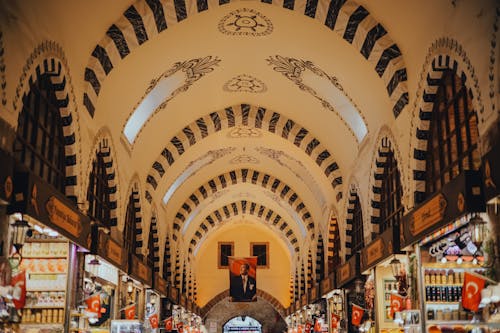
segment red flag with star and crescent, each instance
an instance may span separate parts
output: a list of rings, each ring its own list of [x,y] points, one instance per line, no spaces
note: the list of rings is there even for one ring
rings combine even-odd
[[[462,289],[462,305],[464,309],[467,309],[475,312],[478,311],[481,298],[481,292],[485,285],[485,280],[479,276],[475,274],[471,274],[465,271],[464,277],[464,281]]]
[[[158,313],[155,312],[155,313],[150,316],[149,319],[151,327],[152,328],[158,328],[159,324],[159,318]]]
[[[98,314],[99,319],[101,316],[101,311],[100,296],[99,294],[95,294],[86,299],[87,309],[88,312],[90,312]]]
[[[332,329],[334,329],[338,328],[338,325],[340,321],[340,316],[336,315],[338,314],[332,313],[331,316],[331,323]]]
[[[317,320],[316,318],[314,326],[314,332],[317,333],[321,332],[321,323],[318,318]]]
[[[129,320],[134,319],[135,319],[135,316],[136,308],[135,304],[134,304],[125,308],[125,318]]]
[[[359,306],[355,304],[353,304],[352,307],[352,324],[355,326],[359,326],[361,323],[362,318],[364,313],[364,309]]]
[[[183,333],[184,327],[184,323],[182,321],[178,323],[177,322],[176,326],[178,333]]]
[[[395,312],[399,312],[403,310],[404,298],[404,297],[398,294],[391,294],[390,299],[390,317],[393,318]]]
[[[170,317],[168,317],[165,321],[165,329],[167,332],[171,332],[173,328],[173,319],[171,315]]]

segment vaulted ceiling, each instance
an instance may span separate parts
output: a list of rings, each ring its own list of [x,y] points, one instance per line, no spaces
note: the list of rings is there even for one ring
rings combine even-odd
[[[280,0],[276,1],[168,0],[108,1],[33,1],[3,2],[3,19],[11,30],[36,30],[33,41],[54,40],[62,46],[71,70],[82,130],[82,140],[91,146],[94,136],[105,126],[113,139],[119,172],[124,180],[138,174],[146,200],[165,208],[165,218],[173,232],[189,248],[194,236],[209,215],[234,203],[240,208],[228,215],[249,214],[251,207],[262,207],[287,223],[278,222],[275,229],[282,234],[290,249],[294,250],[293,238],[301,242],[314,236],[320,223],[325,223],[331,212],[342,210],[346,194],[346,181],[356,168],[360,153],[367,142],[373,141],[383,124],[391,126],[404,137],[410,125],[407,109],[413,101],[419,74],[428,47],[444,31],[453,29],[438,19],[440,12],[453,12],[453,2],[353,1],[349,0],[313,1]],[[19,57],[20,68],[25,58]]]

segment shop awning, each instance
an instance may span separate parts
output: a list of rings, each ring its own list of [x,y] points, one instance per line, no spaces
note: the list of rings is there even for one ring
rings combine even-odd
[[[468,213],[478,212],[482,212],[486,211],[486,206],[484,192],[482,174],[478,171],[464,171],[444,186],[441,191],[435,194],[413,210],[403,217],[403,233],[401,242],[402,248],[409,246],[420,240],[427,235]]]
[[[14,198],[8,212],[13,213],[17,212],[27,215],[35,220],[56,231],[74,243],[84,248],[91,249],[90,224],[90,218],[79,211],[75,204],[52,186],[42,179],[29,171],[28,172],[24,166],[16,165],[14,175]]]

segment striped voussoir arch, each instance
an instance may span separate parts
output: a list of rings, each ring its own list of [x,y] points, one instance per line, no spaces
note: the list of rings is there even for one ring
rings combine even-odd
[[[313,260],[311,250],[309,249],[308,253],[307,262],[307,266],[306,285],[306,290],[308,291],[312,289],[313,285]]]
[[[393,113],[396,118],[408,102],[407,73],[402,53],[398,46],[392,39],[385,28],[362,6],[351,0],[311,1],[301,1],[261,0],[261,2],[271,4],[301,13],[306,16],[316,20],[338,34],[347,42],[357,49],[361,54],[373,67],[379,77],[383,80],[388,94],[393,104]],[[178,0],[174,1],[164,0],[138,0],[132,5],[109,27],[104,36],[94,48],[84,73],[85,87],[83,98],[83,103],[92,117],[95,113],[95,104],[105,80],[114,67],[134,50],[163,31],[192,15],[229,3],[231,0]]]
[[[329,273],[331,273],[336,266],[340,264],[341,260],[340,259],[340,234],[339,230],[338,221],[336,217],[331,217],[330,222],[328,228],[328,248],[327,252],[328,260]]]
[[[174,287],[178,288],[180,291],[181,285],[181,272],[180,257],[180,253],[177,249],[176,254],[175,262],[174,281]]]
[[[282,181],[275,177],[265,173],[250,169],[235,169],[213,178],[201,186],[188,197],[176,214],[173,224],[174,233],[178,233],[191,212],[201,203],[203,199],[207,199],[210,195],[222,190],[229,186],[244,183],[249,183],[261,186],[280,196],[284,200],[288,202],[301,218],[307,230],[314,230],[314,222],[310,213],[297,193],[289,186]]]
[[[147,185],[146,196],[157,188],[159,181],[164,175],[166,171],[187,149],[211,134],[240,125],[252,127],[268,131],[282,137],[301,149],[314,160],[319,167],[323,169],[324,174],[336,193],[341,195],[341,190],[342,179],[338,165],[333,156],[325,146],[306,129],[285,116],[261,107],[244,104],[239,104],[211,113],[200,118],[187,126],[172,137],[162,151],[160,155],[153,164],[146,180]]]
[[[160,254],[159,252],[160,248],[159,243],[159,239],[157,225],[157,219],[155,215],[153,215],[151,219],[149,234],[149,239],[148,246],[152,246],[153,247],[148,249],[151,254],[152,251],[153,258],[154,270],[155,274],[159,273],[160,271]]]
[[[135,243],[136,249],[135,247],[136,254],[140,255],[142,254],[143,238],[142,223],[142,219],[139,190],[134,189],[132,192],[133,201],[134,205],[135,217],[134,222],[135,220],[135,228],[136,234],[135,239]]]
[[[358,199],[358,197],[357,193],[355,189],[351,189],[349,193],[347,212],[346,223],[346,238],[345,242],[346,254],[346,260],[350,258],[352,255],[352,235],[353,219],[353,215],[355,204]]]
[[[105,167],[109,193],[110,220],[109,223],[110,226],[116,226],[118,221],[117,216],[117,194],[116,175],[115,170],[113,164],[113,160],[111,152],[111,149],[108,144],[108,140],[105,138],[99,143],[99,147],[95,154],[99,154],[103,159]]]
[[[375,162],[374,181],[374,185],[372,187],[373,194],[373,198],[371,201],[372,214],[371,219],[372,230],[373,234],[378,235],[380,232],[380,222],[381,224],[380,215],[381,203],[382,185],[387,158],[392,150],[392,144],[388,137],[384,137],[381,141],[381,145],[378,151],[377,156]]]
[[[325,278],[325,268],[324,245],[323,238],[320,233],[318,238],[316,252],[315,273],[316,278],[316,282],[319,283]]]
[[[299,250],[299,244],[296,235],[285,220],[277,213],[267,207],[254,202],[243,200],[233,202],[213,211],[201,222],[189,243],[189,253],[193,253],[197,245],[214,227],[218,226],[233,217],[245,214],[255,216],[261,219],[275,227],[277,232],[283,234],[297,253]]]
[[[167,234],[164,248],[163,265],[162,275],[165,280],[170,284],[172,284],[172,268],[171,255],[170,238],[168,234]]]
[[[413,155],[414,161],[413,179],[415,183],[414,204],[417,205],[425,200],[426,161],[428,140],[430,137],[430,125],[435,99],[441,78],[445,70],[451,70],[466,83],[467,81],[467,76],[464,71],[466,69],[460,67],[461,62],[451,58],[449,55],[438,55],[432,61],[432,66],[427,74],[426,83],[423,90],[421,105],[419,112],[419,123],[416,130],[415,146]],[[468,86],[468,93],[473,97],[472,89]]]
[[[66,73],[60,60],[53,58],[45,59],[34,68],[28,80],[29,84],[25,85],[26,91],[24,92],[22,100],[24,101],[28,93],[29,88],[43,75],[49,76],[54,89],[57,100],[57,105],[61,119],[63,133],[64,137],[65,153],[65,195],[74,202],[77,203],[77,172],[76,168],[77,162],[77,152],[75,132],[73,124],[73,117],[69,105],[70,100],[68,92]]]

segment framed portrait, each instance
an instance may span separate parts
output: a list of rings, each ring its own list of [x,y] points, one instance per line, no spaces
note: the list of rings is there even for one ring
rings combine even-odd
[[[232,302],[249,302],[257,300],[256,271],[257,267],[257,258],[253,257],[241,258],[229,257],[230,293],[230,298]]]

